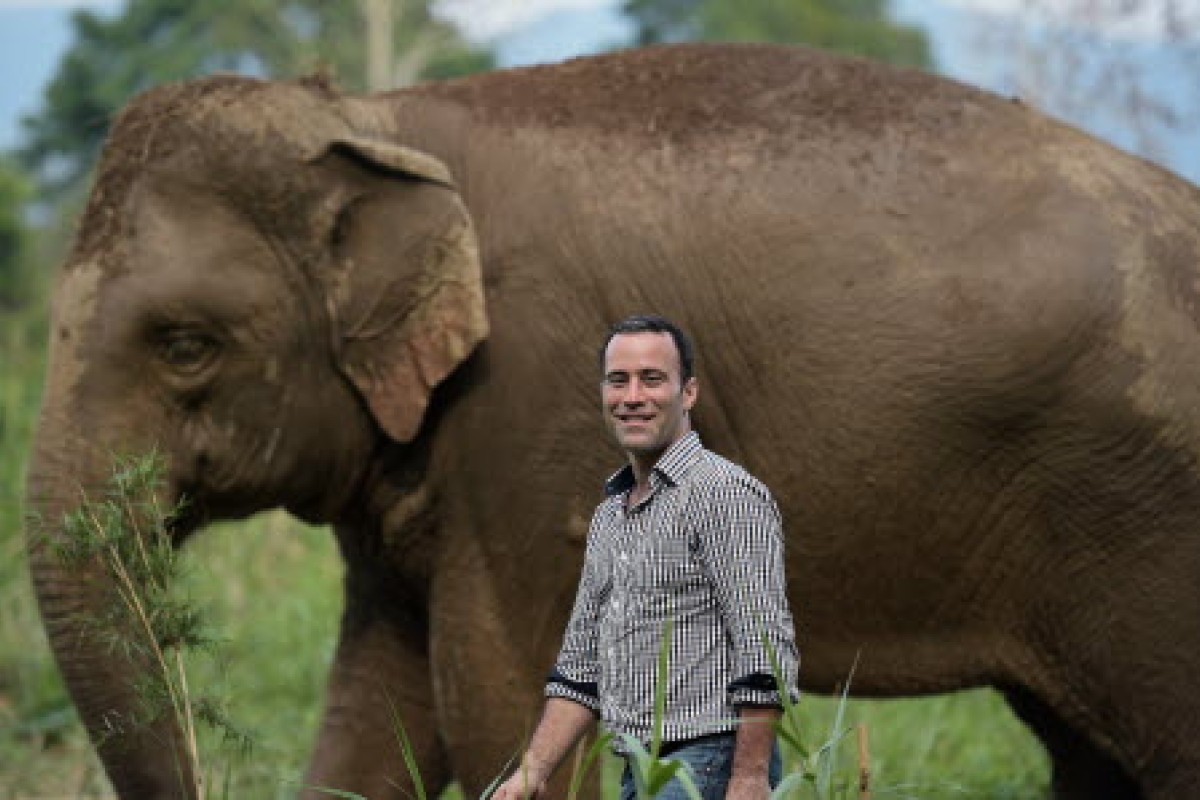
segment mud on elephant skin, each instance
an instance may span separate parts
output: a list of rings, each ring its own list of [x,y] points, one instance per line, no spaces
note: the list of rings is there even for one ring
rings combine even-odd
[[[668,314],[696,333],[705,393],[696,421],[707,442],[770,484],[788,522],[790,602],[798,615],[805,687],[830,691],[860,650],[859,692],[887,697],[996,685],[1049,747],[1058,797],[1181,798],[1200,785],[1200,696],[1191,688],[1200,665],[1200,330],[1200,191],[1179,179],[1013,103],[937,78],[796,48],[688,45],[639,50],[353,98],[317,82],[275,83],[224,76],[155,89],[133,101],[117,120],[54,300],[51,367],[29,478],[29,503],[53,520],[104,477],[103,453],[156,447],[170,458],[170,494],[192,498],[191,525],[277,506],[333,526],[347,565],[344,618],[308,783],[393,798],[404,786],[385,697],[398,698],[429,786],[458,778],[475,794],[511,755],[536,710],[574,589],[589,512],[619,454],[602,445],[594,348],[609,322],[635,310]],[[183,747],[173,726],[101,737],[104,721],[132,704],[129,669],[89,639],[76,614],[110,601],[111,588],[55,561],[43,540],[31,536],[31,568],[53,650],[119,795],[130,798],[187,796],[168,746]]]

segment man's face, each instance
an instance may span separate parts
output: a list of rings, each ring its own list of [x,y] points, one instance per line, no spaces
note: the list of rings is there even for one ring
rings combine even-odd
[[[694,377],[682,384],[680,360],[670,333],[639,332],[614,335],[606,349],[602,396],[606,422],[619,445],[629,453],[637,455],[658,455],[690,430],[687,414],[697,399],[697,383]]]

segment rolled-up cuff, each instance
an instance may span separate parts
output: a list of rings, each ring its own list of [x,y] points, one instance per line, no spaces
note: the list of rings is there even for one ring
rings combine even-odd
[[[775,691],[741,690],[737,690],[729,693],[730,704],[735,708],[748,707],[767,707],[782,708],[783,704],[779,693]]]
[[[600,706],[598,698],[598,687],[595,682],[577,681],[566,676],[556,666],[547,677],[544,693],[546,697],[558,697],[571,700],[583,705],[598,714],[600,710]]]
[[[554,683],[547,683],[545,690],[545,697],[556,697],[570,700],[578,703],[586,707],[598,715],[600,711],[600,706],[597,698],[574,690],[562,684]]]
[[[776,680],[772,675],[760,672],[756,672],[741,677],[731,682],[727,689],[730,704],[735,707],[751,706],[783,708],[783,704]],[[799,692],[793,687],[789,687],[789,698],[795,703],[799,698]]]

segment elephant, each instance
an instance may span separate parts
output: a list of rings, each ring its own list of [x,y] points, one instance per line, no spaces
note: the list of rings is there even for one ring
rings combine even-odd
[[[396,752],[389,701],[395,701],[430,791],[456,779],[475,795],[500,771],[534,721],[576,587],[591,513],[621,456],[602,433],[596,349],[610,323],[636,311],[665,314],[695,335],[702,391],[694,424],[710,448],[744,465],[772,489],[786,524],[789,598],[796,615],[803,689],[833,692],[858,656],[851,690],[863,696],[909,696],[995,686],[1049,751],[1057,798],[1180,798],[1200,784],[1200,341],[1200,191],[1184,180],[1012,100],[928,74],[792,46],[677,43],[421,84],[378,95],[343,94],[319,75],[285,82],[222,74],[153,88],[131,101],[114,122],[77,233],[54,288],[46,388],[28,470],[27,503],[42,520],[59,520],[105,480],[109,453],[157,450],[167,463],[161,506],[188,498],[170,531],[180,545],[209,522],[278,507],[332,530],[345,562],[344,611],[307,783],[383,798],[402,796],[407,774]],[[169,721],[126,731],[106,724],[131,708],[136,673],[79,626],[79,614],[112,603],[113,589],[90,561],[68,564],[54,556],[61,526],[29,531],[30,568],[52,651],[116,791],[123,798],[190,797],[181,732]]]

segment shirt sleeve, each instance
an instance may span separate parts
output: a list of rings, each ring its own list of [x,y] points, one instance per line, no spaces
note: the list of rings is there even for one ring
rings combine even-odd
[[[599,714],[598,683],[599,672],[598,655],[598,623],[609,589],[609,582],[606,578],[599,538],[596,534],[597,524],[594,516],[586,552],[583,569],[572,613],[565,632],[561,650],[554,666],[547,677],[545,696],[566,698],[581,704]]]
[[[727,686],[732,706],[762,705],[781,706],[780,689],[765,640],[773,651],[790,698],[798,700],[797,679],[799,660],[791,614],[788,606],[784,565],[784,540],[780,514],[766,487],[749,476],[717,486],[699,511],[697,551],[713,585],[718,605],[733,644],[735,656],[734,680]]]

